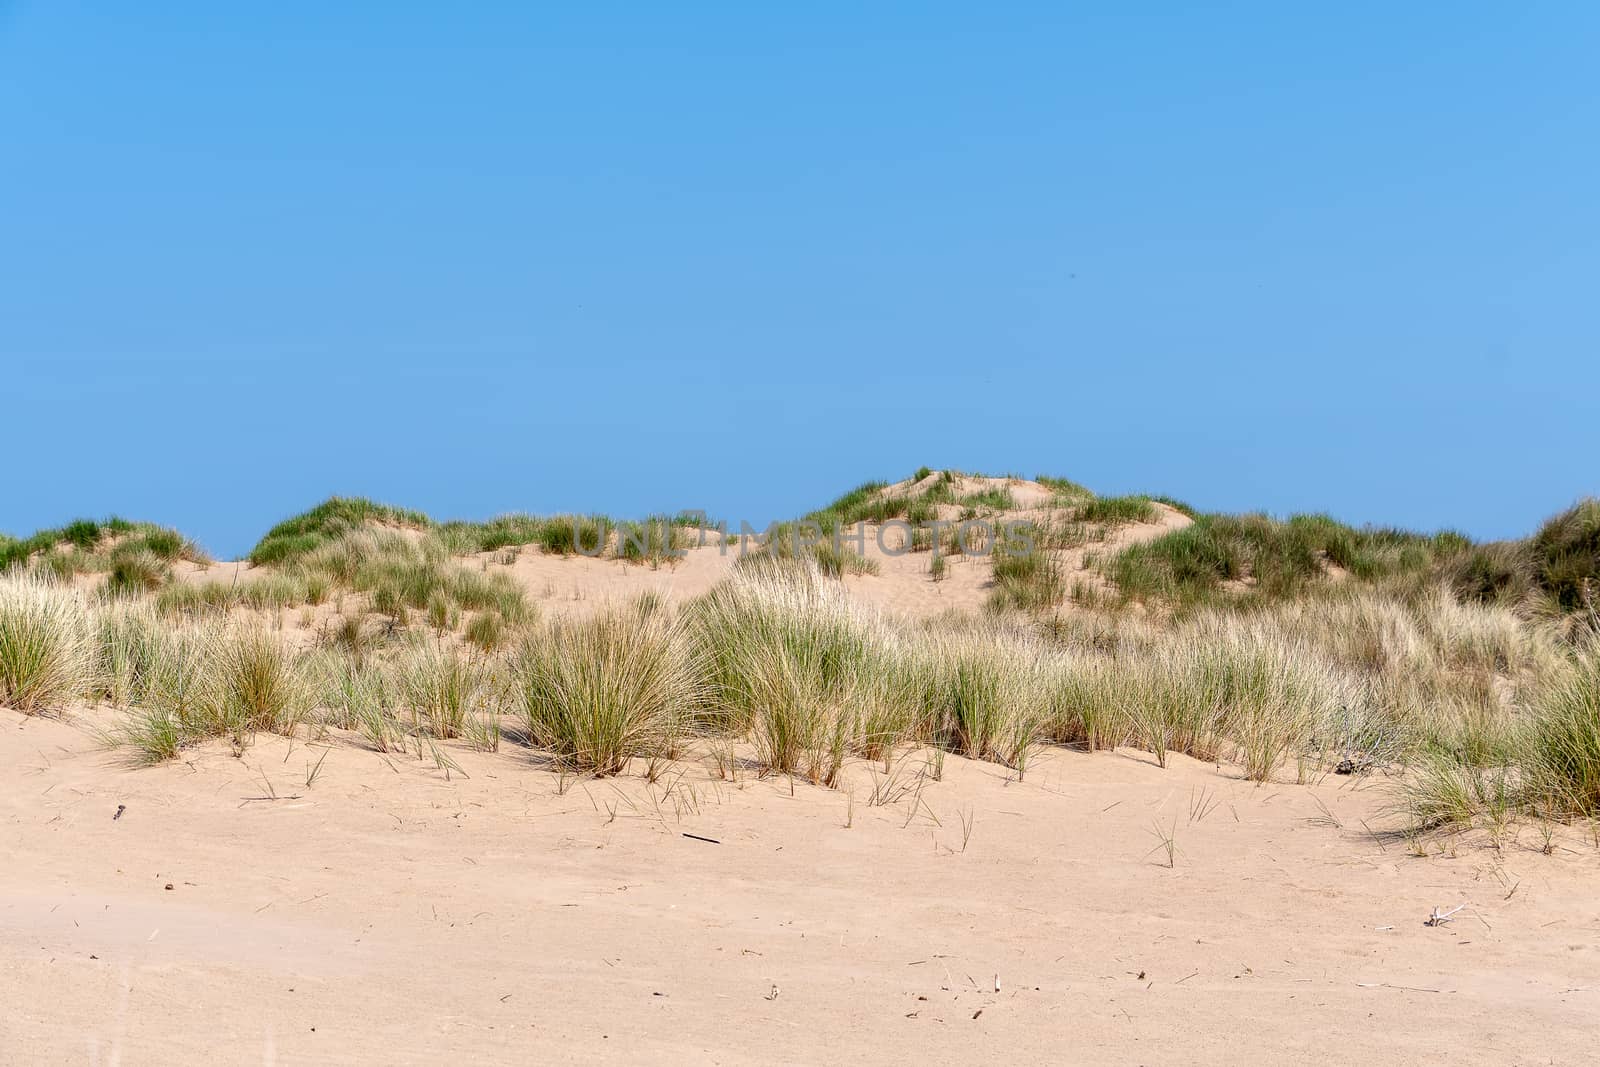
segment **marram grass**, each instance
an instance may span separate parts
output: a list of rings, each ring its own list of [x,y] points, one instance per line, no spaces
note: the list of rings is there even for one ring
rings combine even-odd
[[[14,572],[0,577],[0,704],[29,714],[56,708],[82,696],[92,677],[95,649],[88,612],[80,595],[70,588],[34,574]]]
[[[1226,773],[1261,782],[1293,780],[1343,764],[1391,770],[1418,824],[1467,823],[1521,812],[1566,818],[1600,815],[1600,670],[1587,618],[1592,508],[1578,507],[1517,547],[1472,549],[1457,538],[1349,528],[1324,517],[1216,517],[1102,559],[1110,580],[1100,608],[1067,602],[1068,577],[1049,562],[999,553],[992,592],[997,613],[963,623],[915,625],[885,618],[856,601],[836,577],[855,566],[852,556],[750,557],[709,593],[672,611],[658,599],[607,610],[588,620],[541,621],[512,577],[462,553],[525,545],[564,548],[551,521],[512,516],[486,524],[433,524],[397,511],[342,505],[276,534],[277,561],[236,584],[166,578],[182,539],[88,524],[61,531],[0,582],[0,703],[28,714],[104,701],[128,722],[122,738],[146,759],[160,760],[212,738],[242,749],[256,732],[350,731],[352,739],[388,753],[447,743],[495,749],[501,730],[587,774],[623,773],[632,759],[672,758],[709,744],[745,743],[761,770],[835,785],[848,759],[887,760],[904,747],[925,746],[1004,764],[1021,775],[1042,743],[1097,749],[1134,745],[1164,764],[1175,752],[1224,764]],[[917,491],[889,499],[870,486],[835,503],[833,513],[871,520],[967,505],[955,482],[928,472]],[[306,648],[259,624],[262,612],[332,602],[338,605]],[[1063,491],[1102,524],[1146,514],[1129,502]],[[652,556],[678,534],[663,526],[659,544],[638,528],[639,552],[609,542],[606,552]],[[99,584],[79,566],[92,553],[105,560]],[[1082,547],[1079,527],[1059,548]]]

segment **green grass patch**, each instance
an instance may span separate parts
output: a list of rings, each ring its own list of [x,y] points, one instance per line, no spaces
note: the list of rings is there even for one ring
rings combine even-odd
[[[1460,598],[1558,614],[1588,614],[1600,611],[1600,502],[1589,498],[1548,520],[1528,539],[1463,547],[1443,568],[1444,575]]]
[[[993,486],[961,496],[958,503],[969,509],[1014,510],[1017,503],[1009,489],[998,486]]]
[[[1438,559],[1458,551],[1459,534],[1426,535],[1385,528],[1354,528],[1323,515],[1300,515],[1283,522],[1261,514],[1244,515],[1202,515],[1191,525],[1146,543],[1127,546],[1104,565],[1125,599],[1160,599],[1189,605],[1214,598],[1224,582],[1251,579],[1257,596],[1270,600],[1290,597],[1326,577],[1328,563],[1341,567],[1360,579],[1372,580],[1396,574],[1421,573]]]
[[[1095,495],[1091,490],[1072,480],[1039,474],[1035,476],[1035,481],[1052,491],[1056,496],[1073,501],[1092,499]]]
[[[1010,608],[1032,611],[1048,609],[1060,603],[1066,591],[1065,579],[1059,562],[1047,551],[1036,548],[1031,551],[1020,551],[1000,540],[993,551],[993,574],[994,586],[989,599],[990,610],[1000,611]]]
[[[180,559],[209,563],[205,553],[175,530],[143,522],[134,522],[114,517],[104,521],[79,519],[60,527],[41,530],[26,538],[0,536],[0,571],[30,565],[57,579],[69,579],[77,574],[110,572],[110,590],[116,594],[159,587],[170,576],[170,564]]]
[[[257,565],[281,563],[300,558],[352,531],[369,524],[400,526],[427,529],[434,524],[424,513],[376,503],[364,498],[347,498],[335,496],[301,514],[282,521],[268,531],[250,553],[249,561]]]
[[[1097,497],[1084,503],[1078,508],[1076,517],[1082,522],[1104,525],[1117,525],[1154,522],[1158,517],[1157,510],[1149,497],[1141,495],[1127,495],[1114,497]]]

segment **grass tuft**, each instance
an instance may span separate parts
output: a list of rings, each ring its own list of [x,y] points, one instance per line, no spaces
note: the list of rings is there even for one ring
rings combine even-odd
[[[78,593],[33,574],[14,572],[0,576],[0,704],[28,714],[59,707],[82,695],[89,683],[94,660],[87,610]]]
[[[1150,498],[1142,495],[1130,495],[1114,497],[1096,497],[1079,505],[1075,517],[1081,522],[1115,526],[1136,523],[1150,523],[1157,520],[1158,512]]]
[[[347,498],[334,496],[303,513],[280,522],[267,532],[250,553],[249,561],[257,565],[281,563],[307,555],[351,532],[370,526],[425,528],[433,524],[427,516],[419,512],[379,504],[364,498]]]
[[[660,611],[614,609],[587,620],[554,622],[524,642],[516,662],[523,717],[533,741],[576,769],[601,776],[619,773],[634,756],[673,756],[683,736],[689,709],[699,702],[697,673],[685,642],[678,639],[671,621]]]

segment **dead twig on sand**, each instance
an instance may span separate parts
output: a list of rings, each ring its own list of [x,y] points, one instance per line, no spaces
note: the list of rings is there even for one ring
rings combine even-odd
[[[1442,912],[1436,905],[1429,916],[1425,921],[1423,925],[1431,927],[1441,926],[1451,921],[1453,916],[1465,908],[1466,904],[1464,903],[1446,912]]]

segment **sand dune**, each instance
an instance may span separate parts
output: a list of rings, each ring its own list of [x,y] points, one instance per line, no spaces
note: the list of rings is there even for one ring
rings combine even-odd
[[[1233,613],[1256,576],[1230,570],[1205,616],[1068,591],[1114,592],[1093,561],[1191,524],[1180,509],[1123,498],[1075,508],[1070,486],[935,474],[885,487],[852,514],[1027,521],[1056,529],[1052,596],[982,623],[997,587],[994,559],[954,556],[936,581],[929,551],[902,552],[900,527],[865,527],[870,573],[736,566],[740,554],[715,540],[653,564],[544,551],[530,519],[522,542],[457,540],[421,515],[399,541],[354,519],[280,564],[171,562],[171,584],[133,586],[149,603],[101,602],[110,565],[3,579],[9,619],[43,618],[65,665],[53,699],[0,708],[0,975],[8,993],[0,1063],[818,1062],[857,1054],[895,1062],[1278,1063],[1330,1058],[1387,1063],[1585,1063],[1600,992],[1600,848],[1577,793],[1506,794],[1544,768],[1516,731],[1534,715],[1553,737],[1591,721],[1600,650],[1580,626],[1454,596],[1446,586],[1380,588],[1372,578],[1410,553],[1450,562],[1447,541],[1243,519],[1241,537],[1308,536],[1285,547],[1320,591],[1288,585]],[[282,599],[205,598],[204,583],[236,589],[278,583]],[[601,762],[612,729],[637,731],[619,759]],[[506,632],[478,643],[470,627],[495,611]],[[1403,786],[1446,810],[1397,810]],[[561,715],[579,723],[583,743],[561,747]],[[1563,680],[1572,701],[1549,700],[1548,680]]]
[[[463,561],[484,572],[509,574],[541,609],[558,616],[583,617],[650,592],[680,605],[704,594],[729,574],[742,553],[736,537],[723,544],[717,531],[708,531],[676,559],[649,565],[609,558],[544,553],[532,546],[514,552],[510,563],[505,551],[483,552]],[[918,621],[946,613],[981,613],[993,587],[993,562],[985,555],[946,554],[950,569],[940,581],[930,575],[931,552],[901,552],[905,535],[900,528],[867,523],[845,531],[847,545],[860,545],[879,573],[845,576],[852,594],[890,615]],[[1103,590],[1107,583],[1086,564],[1090,554],[1108,554],[1128,544],[1147,541],[1190,524],[1189,518],[1167,504],[1155,503],[1155,521],[1130,523],[1101,529],[1092,543],[1076,548],[1051,550],[1070,579]],[[1057,517],[1057,498],[1047,487],[1025,479],[960,476],[953,485],[959,495],[1000,488],[1012,494],[1016,508],[984,510],[982,518],[989,523],[1048,523]],[[199,566],[181,561],[174,568],[174,578],[182,582],[238,584],[274,570],[238,561]],[[326,603],[286,614],[281,623],[287,631],[314,630],[339,612]],[[936,472],[921,480],[896,483],[882,491],[885,496],[902,496],[924,489],[941,476]],[[958,523],[962,508],[942,504],[940,521]],[[745,552],[758,550],[754,538],[743,541]]]

